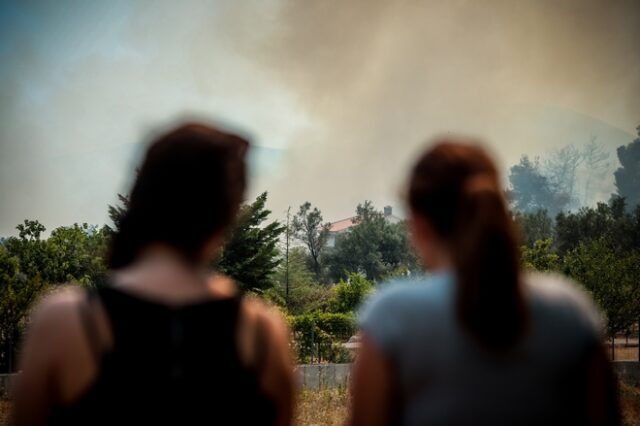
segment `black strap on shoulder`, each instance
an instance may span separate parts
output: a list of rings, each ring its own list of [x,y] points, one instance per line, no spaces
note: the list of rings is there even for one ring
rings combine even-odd
[[[93,288],[86,291],[86,298],[80,303],[79,307],[81,323],[86,336],[89,347],[95,362],[98,364],[102,356],[103,351],[98,332],[98,328],[95,319],[95,302],[98,297],[97,293]]]

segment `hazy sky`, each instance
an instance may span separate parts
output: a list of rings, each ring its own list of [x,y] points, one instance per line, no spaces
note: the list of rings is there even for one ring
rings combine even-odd
[[[15,234],[14,226],[26,218],[40,219],[49,229],[78,222],[107,223],[107,204],[115,202],[117,192],[126,192],[146,135],[184,116],[202,117],[250,132],[254,141],[252,183],[248,198],[268,189],[274,215],[281,218],[289,204],[295,208],[307,199],[321,208],[327,221],[351,215],[357,203],[370,198],[380,207],[388,203],[399,209],[398,193],[411,160],[430,136],[450,132],[474,135],[486,140],[505,171],[523,154],[538,155],[571,143],[587,143],[593,135],[610,149],[633,140],[640,117],[640,2],[608,0],[403,1],[188,1],[110,2],[66,1],[48,2],[0,0],[0,237]],[[600,187],[602,199],[612,190],[611,178]]]

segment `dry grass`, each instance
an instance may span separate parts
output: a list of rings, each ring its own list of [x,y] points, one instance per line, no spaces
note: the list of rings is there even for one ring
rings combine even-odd
[[[321,426],[342,425],[346,421],[348,410],[348,393],[344,390],[331,389],[318,391],[302,391],[298,403],[296,419],[296,426]],[[621,401],[624,426],[640,426],[640,388],[621,384]],[[8,425],[9,402],[0,400],[0,426]]]
[[[633,346],[627,347],[620,345],[616,345],[614,353],[615,357],[615,360],[622,361],[622,360],[627,361],[638,361],[638,346]],[[610,346],[607,346],[606,349],[610,354]]]
[[[621,404],[623,421],[623,426],[640,426],[640,388],[629,386],[621,382],[620,387]]]
[[[348,393],[343,389],[327,389],[318,391],[303,391],[299,397],[296,416],[296,425],[300,426],[343,425],[346,421],[348,410]]]
[[[10,401],[0,400],[0,426],[4,426],[9,424],[8,420],[8,416],[10,407]]]

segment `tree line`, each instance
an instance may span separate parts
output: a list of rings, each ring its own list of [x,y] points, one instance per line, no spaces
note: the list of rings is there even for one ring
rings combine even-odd
[[[255,294],[281,309],[288,317],[294,331],[302,361],[318,355],[317,342],[337,360],[344,356],[338,342],[354,332],[354,312],[363,298],[385,279],[419,272],[422,268],[410,247],[406,222],[392,223],[368,200],[355,207],[352,228],[338,235],[333,246],[327,244],[331,227],[318,207],[306,202],[283,220],[273,219],[271,211],[266,208],[267,192],[241,207],[237,221],[217,259],[211,263],[211,269],[226,273],[235,279],[243,292]],[[582,150],[570,147],[559,150],[549,159],[531,161],[526,155],[510,169],[508,196],[511,200],[514,220],[523,231],[522,257],[524,266],[530,269],[561,272],[582,283],[608,316],[608,335],[629,331],[640,315],[640,126],[638,138],[617,150],[620,166],[614,173],[616,191],[607,203],[580,207],[579,187],[583,196],[603,179],[605,152],[594,140]],[[36,220],[26,220],[17,226],[18,236],[0,239],[0,372],[14,369],[15,352],[29,317],[29,309],[39,297],[65,282],[89,287],[105,285],[109,277],[103,257],[128,205],[128,196],[119,195],[119,204],[107,207],[113,225],[95,226],[82,223],[56,228],[44,239],[45,227]],[[595,172],[592,176],[577,173],[585,165]]]

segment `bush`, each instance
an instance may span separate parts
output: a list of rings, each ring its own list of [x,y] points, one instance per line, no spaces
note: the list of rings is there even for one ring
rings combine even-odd
[[[373,289],[373,284],[365,278],[362,274],[356,273],[348,273],[347,281],[341,280],[334,288],[334,297],[332,301],[332,309],[336,312],[341,312],[346,313],[355,311],[362,301]]]
[[[343,345],[356,331],[356,327],[354,315],[350,313],[322,313],[321,312],[303,315],[289,316],[288,320],[294,336],[294,345],[297,352],[298,362],[302,363],[321,362],[344,362],[349,360],[349,352]]]

